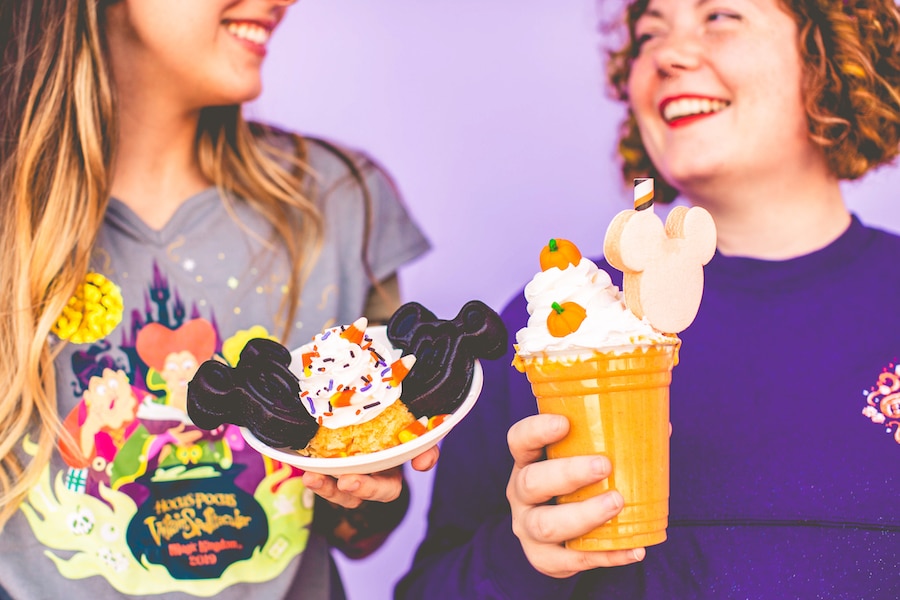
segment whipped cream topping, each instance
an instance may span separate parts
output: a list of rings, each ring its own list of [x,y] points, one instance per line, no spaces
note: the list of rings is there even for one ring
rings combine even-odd
[[[300,398],[311,415],[323,426],[334,429],[364,422],[376,417],[400,397],[401,381],[415,360],[411,354],[401,358],[402,351],[391,346],[382,329],[377,332],[366,330],[367,321],[363,318],[351,325],[331,328],[315,336],[313,340],[293,352],[294,361],[301,360],[302,374],[295,365],[300,381]]]
[[[553,267],[537,273],[524,289],[529,317],[527,325],[516,333],[517,349],[520,355],[538,354],[547,351],[576,351],[671,340],[667,336],[658,332],[645,320],[638,319],[625,305],[622,293],[612,282],[608,274],[587,258],[581,258],[577,265],[569,265],[564,269]],[[555,337],[548,332],[547,320],[553,310],[553,302],[561,304],[565,302],[575,302],[585,309],[585,319],[575,331],[563,337]]]

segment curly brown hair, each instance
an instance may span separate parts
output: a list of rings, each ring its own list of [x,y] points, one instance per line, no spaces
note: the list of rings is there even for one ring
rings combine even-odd
[[[900,152],[900,12],[894,0],[779,0],[780,4],[797,22],[805,73],[803,85],[810,139],[823,148],[831,171],[840,179],[857,179],[874,168],[892,161]],[[646,153],[633,113],[630,108],[620,128],[618,147],[625,181],[650,176],[656,179],[656,201],[671,202],[679,193],[662,178]],[[626,7],[623,19],[627,30],[627,40],[622,48],[608,52],[607,75],[612,95],[625,103],[629,101],[627,84],[638,48],[635,38],[635,22],[646,10],[650,0],[635,0]]]

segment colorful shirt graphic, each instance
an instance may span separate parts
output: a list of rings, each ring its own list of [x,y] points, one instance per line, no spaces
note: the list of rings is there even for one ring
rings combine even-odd
[[[883,426],[887,434],[893,434],[894,440],[900,445],[900,365],[893,362],[886,366],[878,377],[875,385],[863,391],[866,401],[866,406],[862,409],[862,414],[876,424]]]
[[[278,575],[305,547],[312,515],[313,496],[302,488],[296,469],[262,457],[246,445],[238,429],[230,424],[209,432],[193,426],[185,413],[187,385],[201,362],[213,357],[226,361],[221,346],[247,342],[253,336],[242,330],[223,342],[214,322],[199,316],[187,318],[182,310],[172,310],[169,300],[174,294],[157,268],[149,294],[156,304],[155,321],[145,323],[137,313],[125,327],[135,335],[123,335],[117,348],[107,339],[72,353],[71,364],[80,401],[64,420],[65,435],[58,448],[68,468],[65,473],[47,474],[43,486],[33,491],[23,508],[37,536],[44,541],[64,577],[80,578],[95,574],[105,577],[121,593],[141,594],[180,590],[207,597],[238,581],[264,581]],[[52,551],[76,552],[67,561]],[[255,335],[266,335],[265,328],[256,328]]]

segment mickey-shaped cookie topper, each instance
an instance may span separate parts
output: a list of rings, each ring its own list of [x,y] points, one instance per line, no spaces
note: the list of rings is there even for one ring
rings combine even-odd
[[[212,430],[226,423],[231,423],[249,428],[259,440],[274,447],[304,448],[318,429],[318,424],[303,406],[299,398],[300,387],[298,377],[290,370],[291,354],[285,347],[275,341],[263,338],[250,339],[241,353],[238,365],[233,368],[215,360],[204,361],[188,385],[187,396],[187,411],[194,424],[201,429]]]
[[[635,209],[620,212],[609,225],[604,242],[604,254],[609,263],[624,273],[623,288],[626,306],[639,318],[646,317],[653,327],[662,332],[676,334],[690,325],[698,312],[703,290],[703,266],[709,262],[714,254],[716,243],[716,228],[710,213],[701,207],[675,207],[668,215],[665,225],[653,211],[653,180],[649,178],[635,179],[634,189]]]
[[[387,326],[387,335],[392,344],[407,353],[415,353],[416,361],[403,383],[401,399],[416,418],[453,412],[463,402],[470,387],[474,372],[475,358],[496,359],[504,354],[508,339],[507,331],[500,316],[483,302],[473,300],[466,303],[453,320],[440,320],[428,309],[416,302],[405,303],[392,316]]]

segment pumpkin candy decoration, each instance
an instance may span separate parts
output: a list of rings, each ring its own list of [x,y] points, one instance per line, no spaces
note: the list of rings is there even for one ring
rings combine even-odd
[[[575,244],[565,239],[550,239],[548,244],[543,248],[540,254],[540,265],[543,272],[553,267],[563,270],[570,265],[577,265],[583,257]]]
[[[547,320],[547,327],[550,334],[555,337],[563,337],[577,331],[586,316],[586,311],[582,306],[574,302],[565,302],[561,304],[554,302],[551,305],[553,310],[549,314]]]

